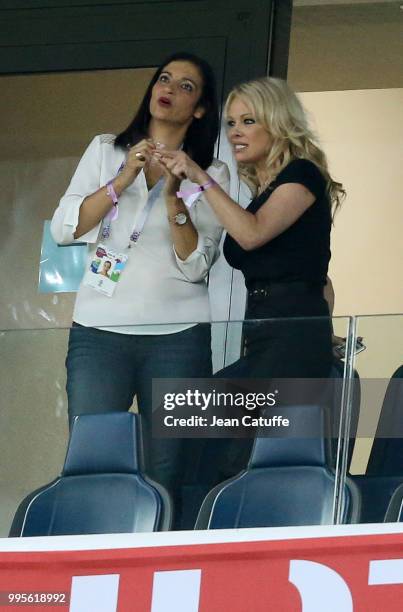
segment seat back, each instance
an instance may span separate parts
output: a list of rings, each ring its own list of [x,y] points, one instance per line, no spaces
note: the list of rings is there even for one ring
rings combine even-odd
[[[385,517],[384,522],[403,522],[403,484],[401,484],[395,491],[391,498]]]
[[[367,467],[366,474],[373,476],[403,476],[403,364],[393,374],[388,385],[383,402],[373,445],[371,451]],[[393,437],[390,436],[393,431]]]
[[[256,437],[247,469],[235,477],[220,484],[209,493],[203,503],[196,524],[196,529],[205,529],[308,525],[332,523],[335,480],[334,474],[328,468],[330,446],[324,432],[328,431],[326,422],[328,414],[320,404],[282,407],[282,416],[290,420],[290,427],[285,433],[286,437]],[[345,489],[343,514],[345,520],[358,515],[358,499],[355,488],[346,485]]]
[[[376,432],[365,475],[351,476],[360,492],[362,503],[360,522],[365,523],[378,523],[383,521],[385,516],[389,512],[388,507],[391,503],[392,496],[399,485],[403,483],[403,366],[400,366],[393,374],[388,385],[383,402]],[[390,437],[392,431],[395,437]]]
[[[361,501],[361,508],[359,520],[360,523],[383,523],[386,512],[392,496],[397,487],[403,483],[403,477],[399,476],[354,475],[351,475],[350,478],[358,489]]]
[[[129,413],[81,415],[75,419],[63,469],[60,477],[31,496],[21,521],[20,536],[59,535],[146,532],[169,528],[171,517],[171,507],[168,495],[163,488],[145,478],[141,472],[142,461],[139,416]]]

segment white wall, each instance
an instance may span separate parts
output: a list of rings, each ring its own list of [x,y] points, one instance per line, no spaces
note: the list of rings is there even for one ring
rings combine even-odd
[[[329,161],[331,171],[335,178],[343,183],[347,192],[347,198],[336,217],[332,237],[332,254],[330,273],[336,292],[335,315],[394,313],[403,312],[403,250],[402,246],[403,214],[402,198],[403,188],[402,158],[403,144],[403,89],[371,90],[301,93],[300,97],[311,114]]]

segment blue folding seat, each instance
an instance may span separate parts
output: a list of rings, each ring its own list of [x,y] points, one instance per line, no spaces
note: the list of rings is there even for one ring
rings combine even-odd
[[[36,491],[20,504],[10,532],[11,536],[35,536],[146,532],[169,529],[171,521],[171,503],[167,492],[158,484],[147,479],[141,472],[142,452],[139,417],[130,413],[111,413],[78,416],[74,422],[63,470],[58,479]]]
[[[247,468],[236,476],[221,483],[209,492],[201,506],[195,529],[206,529],[319,525],[332,523],[335,486],[335,475],[328,466],[331,461],[331,444],[327,422],[329,414],[321,405],[302,405],[282,407],[281,415],[290,420],[290,425],[280,438],[278,432],[271,437],[256,437]],[[355,522],[359,515],[359,497],[356,487],[347,478],[343,498],[343,522]]]
[[[393,373],[388,385],[383,402],[377,429],[366,472],[367,475],[386,476],[403,476],[403,364]]]
[[[393,494],[397,487],[403,483],[403,366],[400,366],[392,375],[387,388],[383,402],[376,432],[365,475],[353,476],[354,481],[360,491],[362,502],[362,508],[360,522],[367,523],[373,523],[382,522]]]
[[[385,516],[384,522],[403,522],[403,484],[401,484],[395,491],[392,496],[388,507]]]

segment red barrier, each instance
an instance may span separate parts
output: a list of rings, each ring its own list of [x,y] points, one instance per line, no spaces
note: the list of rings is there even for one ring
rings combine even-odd
[[[32,538],[4,541],[0,546],[0,602],[9,611],[25,609],[54,611],[87,612],[281,612],[401,612],[403,599],[403,525],[379,526],[346,526],[342,527],[277,529],[137,535],[99,536],[76,538]],[[93,543],[99,548],[103,541],[106,548],[90,550]],[[54,550],[69,546],[84,550]],[[53,546],[53,551],[39,549]],[[55,597],[64,594],[64,601]],[[15,596],[10,604],[10,594]]]

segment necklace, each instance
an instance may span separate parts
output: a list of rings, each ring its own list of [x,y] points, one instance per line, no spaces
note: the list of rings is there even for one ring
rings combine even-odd
[[[258,188],[258,195],[261,195],[267,188],[272,182],[272,178],[269,178],[261,184]]]

